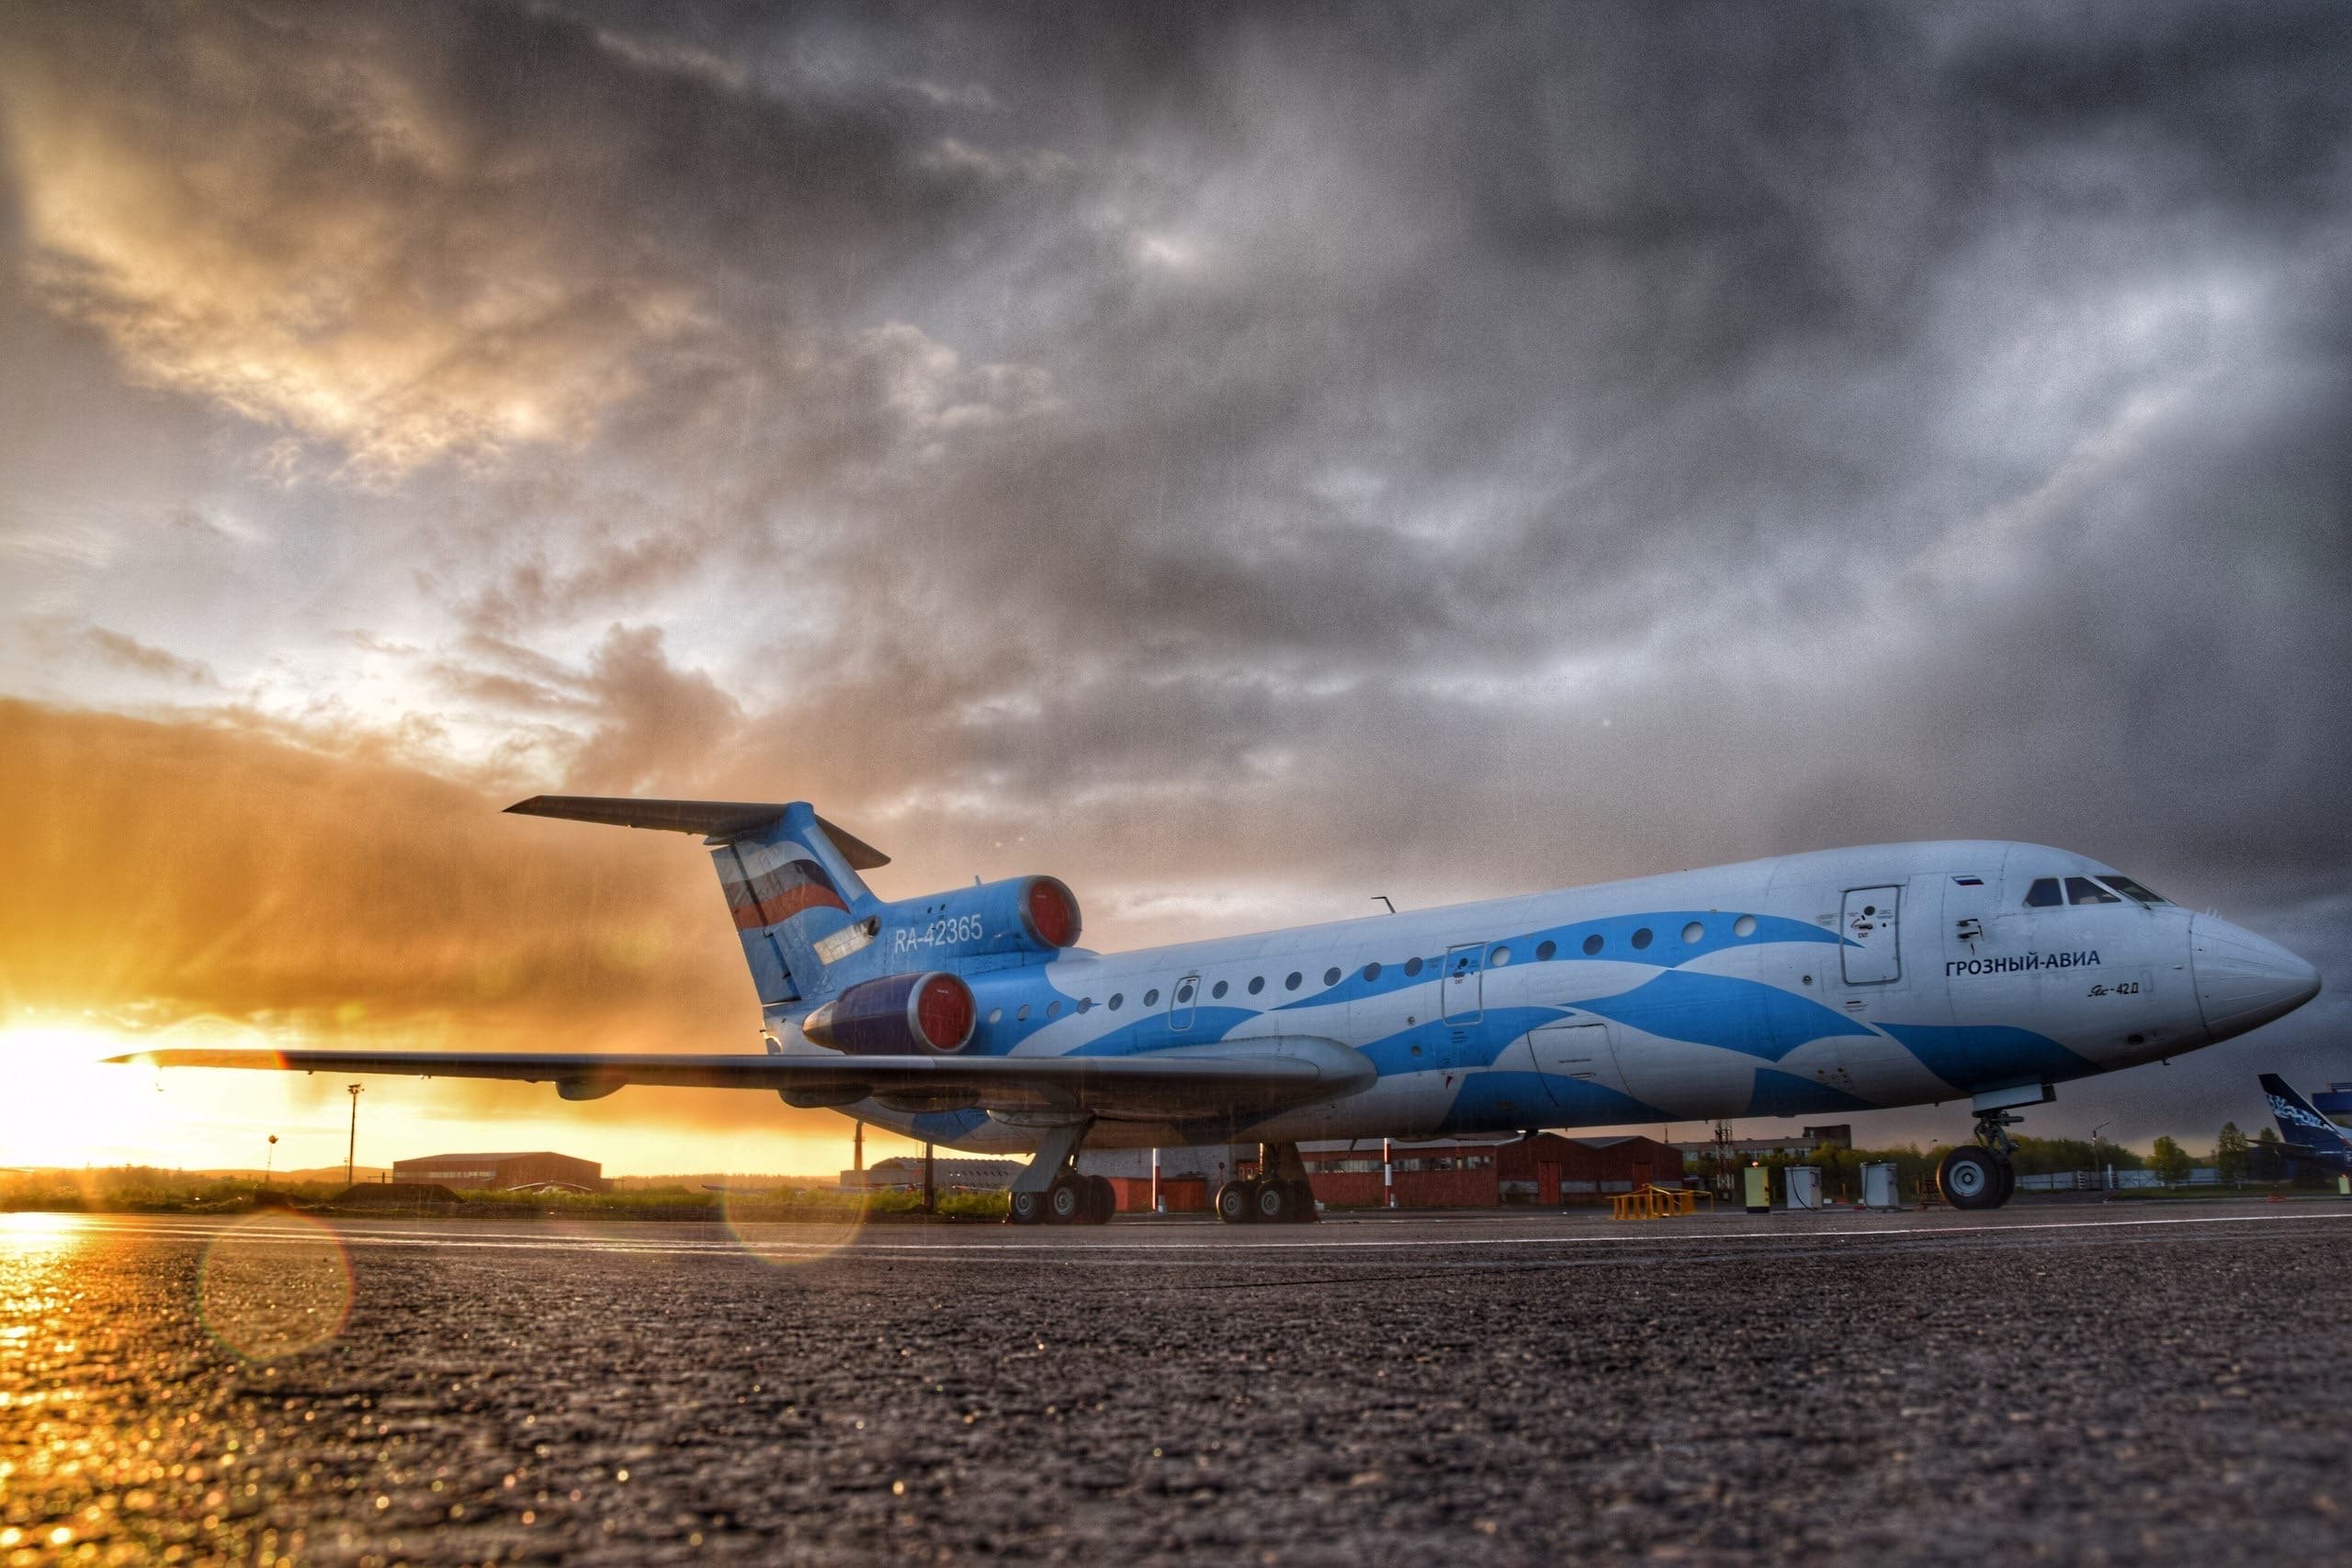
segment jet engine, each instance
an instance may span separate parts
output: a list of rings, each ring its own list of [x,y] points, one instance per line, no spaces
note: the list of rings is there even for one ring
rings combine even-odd
[[[973,1037],[978,1011],[971,989],[959,976],[939,971],[883,976],[850,986],[834,998],[811,1010],[801,1022],[801,1032],[810,1042],[851,1055],[902,1055],[951,1054],[962,1049]]]
[[[877,938],[889,961],[906,963],[1006,954],[1051,954],[1077,944],[1083,925],[1077,901],[1065,883],[1050,875],[1027,875],[900,901],[892,905]]]

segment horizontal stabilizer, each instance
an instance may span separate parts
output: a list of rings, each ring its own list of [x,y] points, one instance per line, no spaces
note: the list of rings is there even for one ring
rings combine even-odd
[[[752,831],[781,818],[788,807],[784,804],[556,795],[537,795],[507,807],[507,812],[642,829],[700,834],[724,840]],[[817,821],[849,865],[859,871],[889,864],[889,857],[820,816]]]

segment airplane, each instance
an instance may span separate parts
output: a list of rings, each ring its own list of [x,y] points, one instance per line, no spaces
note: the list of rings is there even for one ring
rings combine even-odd
[[[2311,1164],[2339,1173],[2352,1173],[2352,1136],[2324,1116],[2278,1075],[2265,1073],[2259,1078],[2283,1140],[2278,1153],[2284,1158]]]
[[[632,1084],[768,1089],[794,1107],[827,1107],[920,1140],[982,1153],[1029,1152],[1010,1187],[1012,1223],[1102,1223],[1112,1209],[1109,1183],[1076,1170],[1080,1149],[1258,1143],[1257,1174],[1226,1182],[1214,1204],[1227,1222],[1297,1223],[1317,1215],[1298,1143],[1847,1112],[1968,1100],[1976,1132],[1939,1164],[1941,1193],[1959,1209],[1997,1208],[2014,1192],[2012,1125],[2067,1081],[2180,1055],[2284,1017],[2321,990],[2318,972],[2287,949],[2209,914],[2193,914],[2102,863],[2060,849],[2007,841],[1921,842],[1831,850],[1419,911],[1108,954],[1082,949],[1080,905],[1063,881],[1036,874],[888,902],[859,876],[889,861],[808,805],[537,795],[508,811],[704,837],[761,1001],[765,1052],[713,1055],[164,1048],[112,1058],[150,1064],[551,1081],[564,1100],[594,1100]]]

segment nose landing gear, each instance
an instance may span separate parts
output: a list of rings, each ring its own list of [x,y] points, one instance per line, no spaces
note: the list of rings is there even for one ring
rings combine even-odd
[[[1965,1210],[1996,1209],[2005,1204],[2015,1192],[2017,1179],[2013,1161],[2017,1144],[2007,1129],[2022,1119],[2002,1109],[1980,1112],[1976,1119],[1975,1143],[1951,1148],[1938,1168],[1937,1179],[1939,1192],[1954,1208]]]

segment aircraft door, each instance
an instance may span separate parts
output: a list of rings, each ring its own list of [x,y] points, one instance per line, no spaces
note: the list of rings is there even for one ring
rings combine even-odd
[[[1898,934],[1900,888],[1899,885],[1849,889],[1844,896],[1841,921],[1843,979],[1849,985],[1890,983],[1901,978]]]
[[[1463,1024],[1478,1021],[1482,1016],[1482,972],[1485,943],[1481,942],[1450,947],[1441,985],[1442,1021],[1448,1024]]]
[[[1535,1067],[1555,1104],[1581,1109],[1593,1098],[1583,1088],[1588,1084],[1623,1092],[1624,1088],[1606,1023],[1558,1023],[1536,1028],[1527,1036]]]
[[[1179,980],[1171,989],[1169,1027],[1171,1032],[1187,1031],[1193,1024],[1201,978],[1196,975],[1188,975]]]

